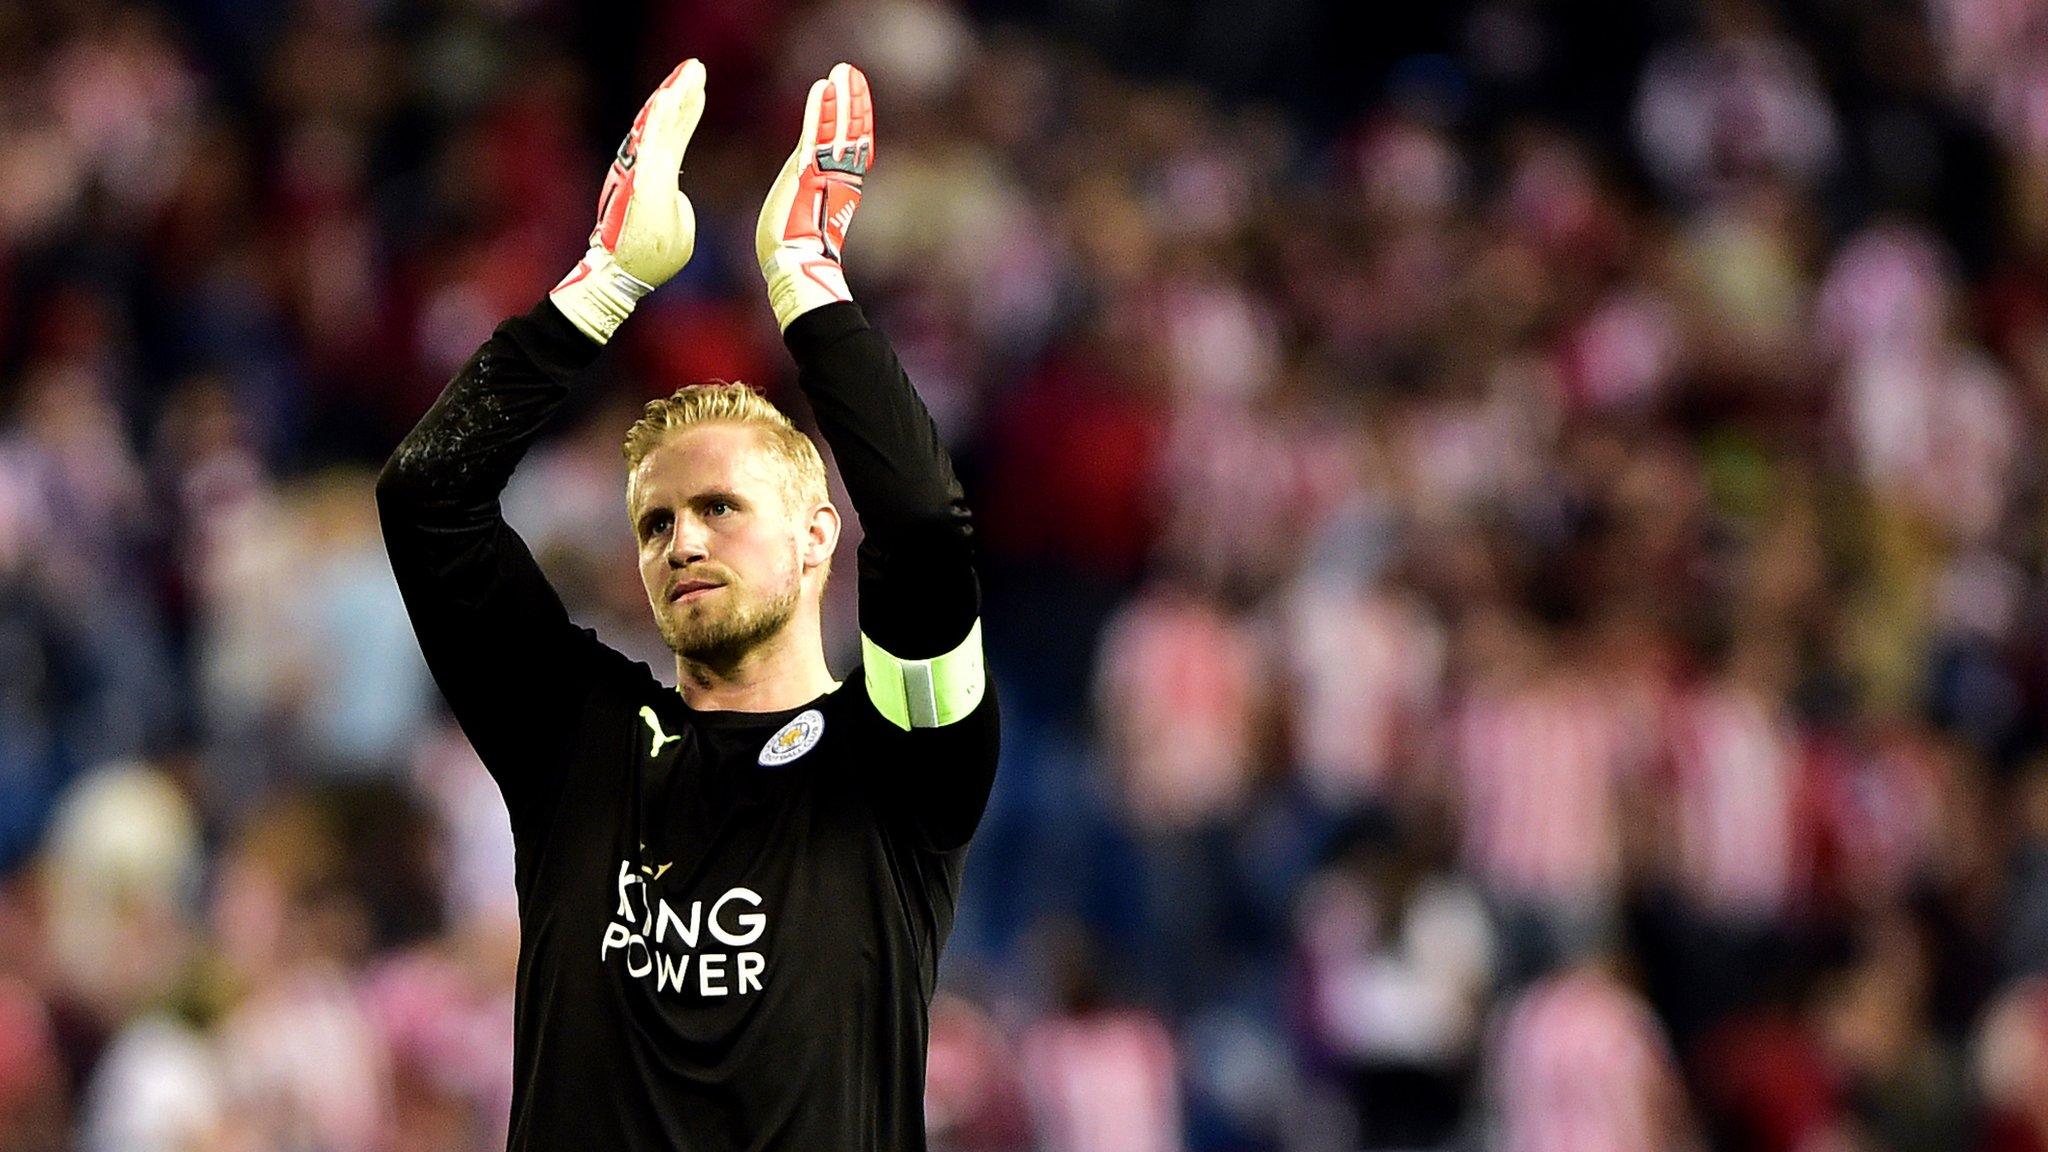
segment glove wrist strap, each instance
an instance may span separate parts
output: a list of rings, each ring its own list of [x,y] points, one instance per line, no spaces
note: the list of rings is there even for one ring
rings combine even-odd
[[[762,268],[770,303],[781,330],[785,331],[797,317],[830,303],[852,300],[840,265],[817,254],[799,249],[785,248],[778,251],[764,262]]]
[[[605,344],[642,298],[653,290],[652,286],[626,272],[610,253],[599,247],[591,247],[579,267],[588,270],[579,276],[574,272],[550,293],[559,310],[580,330],[599,344]]]

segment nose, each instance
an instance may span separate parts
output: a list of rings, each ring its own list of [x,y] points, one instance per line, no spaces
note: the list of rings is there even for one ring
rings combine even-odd
[[[692,514],[681,516],[672,534],[668,558],[671,568],[682,569],[708,558],[707,531],[700,518]]]

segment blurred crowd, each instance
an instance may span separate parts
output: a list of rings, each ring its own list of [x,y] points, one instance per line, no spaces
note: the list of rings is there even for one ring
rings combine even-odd
[[[875,79],[881,147],[848,258],[856,295],[894,339],[961,465],[983,538],[986,631],[1005,716],[1005,755],[933,1009],[927,1120],[942,1152],[1706,1152],[2048,1152],[2048,486],[2048,4],[2035,0],[1682,0],[1632,6],[1485,0],[1375,16],[1376,5],[747,0],[682,3],[0,0],[0,1152],[474,1152],[504,1142],[517,930],[504,807],[427,678],[384,560],[368,489],[377,465],[499,318],[526,309],[579,256],[607,153],[647,87],[685,54],[707,61],[710,104],[684,171],[702,233],[690,269],[641,308],[505,494],[506,509],[581,620],[670,680],[632,563],[618,444],[641,401],[697,379],[746,379],[800,409],[751,258],[753,213],[788,147],[806,82],[843,57]],[[835,667],[856,653],[849,579],[827,607]]]

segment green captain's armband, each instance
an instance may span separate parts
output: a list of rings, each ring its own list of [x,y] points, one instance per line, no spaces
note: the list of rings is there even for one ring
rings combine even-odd
[[[971,714],[985,691],[985,671],[980,622],[977,618],[963,641],[951,651],[927,660],[903,660],[887,652],[862,633],[861,637],[864,679],[870,700],[882,715],[904,730],[947,726]]]

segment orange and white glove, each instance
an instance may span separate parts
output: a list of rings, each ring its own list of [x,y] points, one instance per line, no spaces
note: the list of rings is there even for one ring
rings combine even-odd
[[[851,299],[841,263],[845,235],[861,199],[864,178],[874,158],[874,116],[868,81],[860,70],[842,61],[810,88],[800,142],[781,170],[767,198],[757,224],[757,254],[780,329],[786,330],[798,316],[827,304]]]
[[[584,258],[549,293],[560,311],[582,331],[599,343],[606,343],[640,299],[683,269],[694,251],[696,224],[693,207],[678,185],[683,156],[704,108],[705,69],[694,57],[681,63],[644,103],[617,152],[600,193],[597,220]]]

